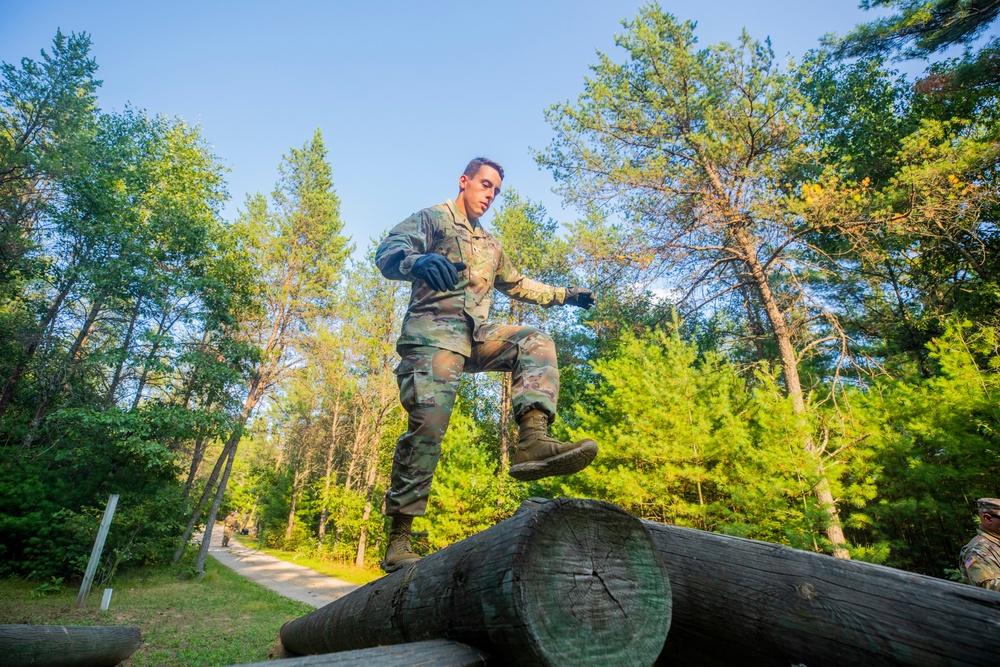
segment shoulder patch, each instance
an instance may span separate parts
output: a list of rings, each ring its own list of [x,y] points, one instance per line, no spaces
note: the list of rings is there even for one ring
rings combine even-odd
[[[966,560],[963,565],[965,569],[969,569],[977,560],[975,556],[969,556]]]

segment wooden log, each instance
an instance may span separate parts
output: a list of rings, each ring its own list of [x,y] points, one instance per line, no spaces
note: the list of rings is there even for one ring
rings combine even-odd
[[[670,587],[650,537],[640,521],[611,504],[574,498],[523,505],[511,519],[426,557],[411,566],[369,584],[308,615],[284,624],[280,634],[284,649],[297,654],[327,653],[446,637],[474,646],[511,665],[651,665],[661,651],[670,623]]]
[[[830,556],[757,541],[645,521],[669,574],[673,595],[673,620],[670,634],[657,664],[742,665],[807,665],[811,667],[864,665],[981,666],[1000,664],[1000,593],[868,563],[837,559]]]
[[[489,656],[476,649],[454,641],[439,639],[419,642],[292,658],[280,660],[272,660],[232,667],[398,667],[402,665],[420,665],[420,667],[480,667],[488,664]]]
[[[140,629],[130,626],[53,626],[2,624],[0,628],[0,663],[8,667],[32,666],[71,667],[111,667],[130,657],[142,644]]]

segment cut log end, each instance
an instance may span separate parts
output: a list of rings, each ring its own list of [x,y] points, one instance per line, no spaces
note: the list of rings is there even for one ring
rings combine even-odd
[[[540,505],[514,560],[514,592],[525,629],[545,664],[641,664],[662,648],[671,620],[671,598],[669,585],[652,541],[644,531],[635,530],[637,520],[609,504],[560,499]],[[494,643],[503,643],[503,637],[493,636]]]

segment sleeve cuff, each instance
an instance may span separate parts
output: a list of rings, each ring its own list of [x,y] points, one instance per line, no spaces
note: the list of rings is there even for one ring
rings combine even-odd
[[[400,274],[407,278],[413,278],[412,272],[412,268],[416,261],[423,257],[423,254],[411,253],[406,256],[399,264],[399,270]]]

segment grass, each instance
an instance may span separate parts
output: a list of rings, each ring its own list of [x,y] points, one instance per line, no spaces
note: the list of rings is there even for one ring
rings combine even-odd
[[[363,585],[380,578],[386,574],[379,569],[365,568],[359,568],[354,565],[338,561],[327,560],[301,554],[297,552],[291,552],[257,546],[253,541],[244,539],[242,545],[257,549],[262,552],[285,561],[308,567],[326,575],[359,585]]]
[[[109,612],[99,611],[102,590],[94,587],[85,610],[75,608],[78,587],[65,587],[53,593],[43,593],[39,583],[0,578],[0,623],[63,625],[133,625],[140,628],[144,644],[124,665],[130,667],[228,665],[261,661],[277,654],[279,629],[284,622],[314,611],[310,606],[284,598],[234,573],[210,558],[206,564],[206,576],[201,579],[190,578],[180,569],[146,569],[117,576],[112,584],[114,591]]]

